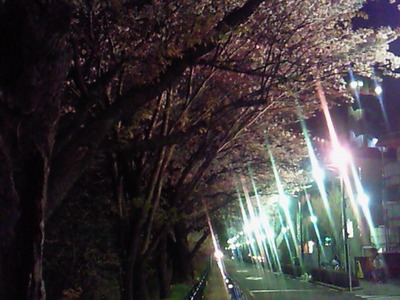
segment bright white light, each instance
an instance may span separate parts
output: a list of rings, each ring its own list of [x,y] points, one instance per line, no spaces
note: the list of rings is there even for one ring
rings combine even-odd
[[[330,158],[332,162],[333,163],[337,166],[341,168],[344,170],[347,164],[352,160],[350,152],[344,148],[339,146],[340,147],[335,147],[332,151],[330,155]]]
[[[220,250],[216,250],[214,254],[214,257],[215,255],[216,259],[220,259],[219,260],[223,258],[223,256],[224,256],[222,251]]]
[[[362,193],[358,195],[357,199],[359,203],[360,204],[366,206],[369,204],[369,200],[370,200],[368,196],[369,195],[364,194],[366,193]]]
[[[244,230],[247,235],[252,235],[250,234],[255,233],[259,231],[261,227],[262,223],[260,219],[256,217],[255,216],[244,228]]]
[[[349,218],[347,221],[347,230],[348,238],[352,238],[354,237],[354,233],[353,220],[352,222]]]
[[[233,289],[233,285],[232,284],[228,284],[228,288],[231,289]]]
[[[357,81],[352,81],[350,82],[350,86],[352,89],[356,89],[358,85]]]
[[[310,217],[310,221],[313,223],[316,223],[317,221],[317,217],[315,215],[311,215]]]
[[[280,203],[281,207],[286,208],[288,208],[290,203],[290,198],[288,196],[284,195],[283,194],[280,198]]]
[[[376,86],[375,88],[375,92],[377,95],[381,95],[383,91],[382,87],[380,86]]]
[[[318,166],[314,168],[313,167],[312,172],[314,179],[324,179],[325,177],[324,171]]]
[[[315,244],[314,242],[310,240],[310,241],[307,242],[308,248],[308,253],[311,254],[313,253],[313,248]]]
[[[353,89],[360,88],[364,86],[364,84],[362,80],[354,80],[350,82],[350,87]]]
[[[248,224],[247,223],[244,227],[244,231],[247,235],[251,235],[252,234],[252,230],[250,225]]]

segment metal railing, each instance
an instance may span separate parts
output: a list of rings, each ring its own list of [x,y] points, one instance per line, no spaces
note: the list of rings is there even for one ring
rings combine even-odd
[[[209,273],[210,273],[211,267],[211,262],[210,262],[207,267],[206,269],[201,276],[199,280],[193,287],[188,294],[184,299],[187,300],[199,300],[203,298],[204,293],[204,289],[205,289]]]
[[[204,291],[205,289],[212,264],[212,257],[209,264],[199,280],[193,287],[188,294],[183,300],[199,300],[203,299],[204,295]],[[229,295],[231,300],[244,300],[248,299],[242,292],[239,286],[229,275],[225,274],[225,278],[224,281]]]

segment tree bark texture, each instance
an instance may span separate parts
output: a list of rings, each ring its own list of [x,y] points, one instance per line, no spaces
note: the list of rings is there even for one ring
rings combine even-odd
[[[175,239],[170,246],[170,253],[173,265],[173,283],[181,283],[186,281],[192,279],[193,275],[193,269],[188,241],[187,237],[188,235],[185,224],[177,224],[174,229]]]
[[[59,95],[66,77],[68,68],[68,56],[66,52],[64,33],[69,24],[68,10],[61,4],[54,6],[42,4],[38,1],[6,1],[0,4],[0,76],[0,171],[0,241],[0,298],[7,300],[23,299],[42,300],[46,298],[42,274],[44,227],[44,212],[47,201],[48,183],[50,164],[59,114]],[[65,13],[56,10],[61,8]]]
[[[168,264],[167,241],[167,237],[164,237],[160,242],[158,251],[157,270],[159,282],[160,294],[159,292],[160,299],[165,299],[169,296],[170,292],[170,288],[171,280],[170,272]]]

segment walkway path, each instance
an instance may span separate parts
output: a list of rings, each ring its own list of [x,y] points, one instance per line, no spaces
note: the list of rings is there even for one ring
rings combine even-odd
[[[205,291],[205,295],[204,299],[207,300],[230,300],[224,281],[217,265],[214,261],[213,263]]]

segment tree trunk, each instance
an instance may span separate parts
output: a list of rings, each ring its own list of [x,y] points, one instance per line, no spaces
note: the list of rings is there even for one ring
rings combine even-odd
[[[194,274],[188,242],[187,235],[186,225],[178,223],[174,229],[175,237],[175,241],[171,242],[170,253],[173,265],[173,283],[179,283],[186,282],[193,278]]]
[[[137,243],[139,243],[139,241],[135,241],[134,237],[132,237],[133,241],[128,241],[128,248],[126,252],[127,257],[126,257],[123,277],[124,291],[124,299],[129,300],[133,300],[134,298],[134,270],[136,263],[136,257],[138,253],[138,248]]]
[[[167,240],[165,236],[160,242],[159,247],[159,251],[158,255],[157,266],[159,286],[160,292],[159,291],[160,299],[165,299],[169,296],[170,292],[170,288],[171,278],[170,273],[168,269],[168,265],[167,244]]]
[[[1,105],[0,116],[0,280],[0,298],[6,300],[42,300],[46,298],[42,276],[44,225],[44,209],[47,204],[48,180],[55,134],[60,114],[60,93],[64,86],[64,80],[68,74],[70,61],[64,36],[70,25],[70,8],[63,2],[52,2],[20,0],[18,1],[3,1],[0,5],[0,29],[2,33],[0,39],[0,98]]]
[[[148,288],[146,280],[147,279],[145,265],[143,260],[137,258],[136,263],[134,268],[133,285],[133,299],[136,300],[148,300],[150,299],[148,291]]]
[[[9,181],[8,189],[15,188],[20,192],[7,193],[7,190],[0,194],[0,198],[5,202],[2,205],[9,203],[11,208],[7,208],[3,211],[1,238],[2,241],[0,255],[0,298],[6,300],[24,299],[37,300],[45,299],[45,293],[42,275],[44,229],[43,217],[46,198],[46,190],[48,171],[47,164],[37,157],[33,157],[26,165],[25,172],[13,177],[14,182]],[[8,180],[3,176],[2,180]]]

